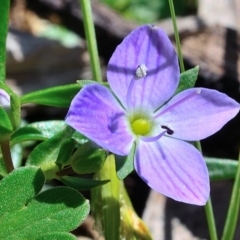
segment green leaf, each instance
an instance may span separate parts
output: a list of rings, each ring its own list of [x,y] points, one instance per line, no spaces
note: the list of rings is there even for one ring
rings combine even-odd
[[[134,167],[134,159],[136,148],[136,143],[134,143],[128,156],[121,156],[115,155],[116,167],[117,175],[120,180],[124,179],[127,176],[133,171]]]
[[[6,40],[8,29],[8,22],[10,6],[10,0],[6,0],[1,2],[0,13],[0,53],[0,82],[5,82],[5,77],[6,69],[5,71],[6,61]]]
[[[109,180],[105,180],[99,181],[101,180],[88,179],[78,178],[80,177],[63,176],[65,177],[60,177],[59,180],[67,186],[75,189],[79,191],[89,190],[90,189],[99,186],[103,185],[109,182]]]
[[[0,109],[0,120],[1,118],[0,125],[0,142],[4,140],[9,138],[13,130],[12,124],[6,111],[1,106]]]
[[[180,77],[180,81],[177,89],[175,93],[173,94],[175,95],[189,88],[193,88],[194,87],[198,76],[199,70],[199,66],[195,66],[197,67],[188,70],[182,73],[181,73]]]
[[[3,231],[2,226],[3,221],[2,220],[7,213],[15,211],[23,208],[27,202],[33,198],[41,190],[45,180],[42,170],[36,167],[30,166],[28,167],[22,167],[15,170],[8,175],[0,181],[0,226],[1,230],[0,232],[0,236]]]
[[[64,121],[59,121],[55,120],[57,121],[44,121],[32,123],[18,129],[12,134],[11,139],[11,145],[14,145],[21,142],[26,141],[40,141],[48,139],[52,137],[63,130],[64,126],[66,125]]]
[[[74,139],[68,139],[68,140],[64,142],[60,148],[57,160],[56,159],[56,164],[58,165],[61,170],[66,163],[67,163],[71,156],[76,145],[76,143]]]
[[[50,233],[40,237],[35,240],[78,240],[76,239],[78,238],[73,235],[69,233],[66,233],[59,232],[55,233]]]
[[[105,151],[94,144],[95,143],[90,142],[86,142],[86,143],[79,147],[73,155],[70,160],[71,164],[72,167],[75,172],[80,174],[93,173],[101,169],[102,166],[106,158],[106,156]]]
[[[14,167],[17,168],[21,166],[22,166],[23,152],[23,146],[19,144],[16,145],[11,148],[11,154]]]
[[[208,168],[210,179],[214,181],[219,180],[221,180],[234,179],[237,171],[238,161],[229,159],[225,159],[211,158],[205,157],[205,160]]]
[[[86,86],[90,84],[99,84],[104,86],[109,87],[109,86],[108,82],[105,82],[99,83],[95,81],[91,80],[77,80],[77,84],[82,88],[85,86]]]
[[[50,189],[39,194],[44,182],[44,176],[41,170],[35,167],[23,167],[15,170],[3,179],[0,183],[0,229],[0,239],[4,240],[27,239],[38,239],[52,233],[68,232],[76,228],[85,219],[88,214],[90,209],[88,201],[83,198],[76,190],[64,187],[58,187]]]
[[[8,173],[8,172],[5,165],[2,154],[0,154],[0,180],[2,176],[3,177],[9,174]]]
[[[20,98],[21,102],[22,105],[28,103],[34,103],[48,106],[59,107],[69,107],[72,100],[75,95],[79,92],[80,88],[81,87],[77,84],[67,84],[69,85],[59,86],[53,87],[29,93],[25,95],[24,95]]]
[[[68,140],[69,140],[74,131],[73,129],[67,126],[67,127],[63,129],[64,130],[51,138],[37,145],[29,155],[26,162],[26,165],[32,165],[41,167],[45,175],[45,176],[48,180],[51,179],[55,178],[55,174],[58,170],[59,172],[59,167],[57,166],[56,161],[58,157],[61,146]]]
[[[72,137],[77,143],[81,145],[87,142],[88,141],[89,141],[85,136],[80,133],[76,131],[75,131]]]

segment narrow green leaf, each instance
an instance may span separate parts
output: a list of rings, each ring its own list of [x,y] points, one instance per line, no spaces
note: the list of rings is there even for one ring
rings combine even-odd
[[[61,170],[66,163],[67,163],[71,156],[76,145],[76,143],[74,139],[68,139],[68,140],[64,142],[60,148],[59,153],[57,158],[56,163],[59,167]]]
[[[198,76],[199,70],[199,66],[195,66],[197,67],[188,70],[182,73],[181,72],[179,85],[175,93],[175,95],[179,93],[184,90],[185,90],[189,88],[193,88],[194,87]]]
[[[70,233],[56,232],[57,233],[53,233],[45,234],[45,235],[38,238],[35,240],[77,240],[78,238],[71,234]]]
[[[101,180],[87,179],[80,178],[78,177],[65,176],[58,179],[67,186],[75,189],[79,191],[89,190],[90,189],[99,186],[103,185],[109,182],[109,180],[105,180],[99,181]]]
[[[59,86],[48,88],[46,89],[33,92],[23,95],[20,99],[22,105],[28,103],[34,103],[48,106],[59,107],[69,107],[71,102],[73,98],[78,92],[80,90],[80,86],[77,84],[68,84],[70,85]]]
[[[10,4],[10,0],[5,0],[1,2],[0,13],[0,54],[0,82],[5,82],[5,77],[6,69],[5,71],[6,61],[6,40],[8,29],[8,23]]]
[[[134,167],[134,159],[136,148],[136,143],[134,143],[128,156],[119,156],[117,155],[115,156],[116,166],[117,175],[120,180],[124,179],[127,176],[133,171]]]
[[[99,148],[98,146],[91,142],[86,142],[76,150],[76,151],[73,155],[70,160],[71,164],[72,167],[75,172],[81,174],[93,173],[101,169],[106,158],[106,155],[104,150]]]
[[[100,83],[92,80],[77,80],[77,84],[82,88],[85,86],[89,85],[90,84],[99,84],[103,85],[107,87],[109,87],[109,86],[108,82],[104,82]]]
[[[11,135],[11,145],[14,145],[21,142],[26,141],[35,141],[39,140],[40,141],[48,139],[52,137],[58,133],[61,132],[65,125],[65,121],[59,121],[55,120],[57,121],[44,121],[32,123],[18,129]]]
[[[208,168],[210,179],[214,181],[219,180],[221,180],[234,179],[237,171],[238,162],[236,160],[226,159],[211,158],[205,157],[205,160]]]
[[[82,88],[85,86],[89,85],[90,84],[95,84],[98,82],[91,80],[78,80],[76,81],[78,85]]]

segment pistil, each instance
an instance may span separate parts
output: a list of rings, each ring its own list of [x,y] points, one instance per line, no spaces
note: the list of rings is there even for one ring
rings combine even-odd
[[[145,142],[154,142],[158,140],[167,133],[167,130],[164,131],[160,133],[160,134],[156,136],[152,136],[148,137],[142,136],[140,139]]]
[[[131,124],[132,130],[136,135],[140,135],[142,136],[146,135],[150,132],[151,128],[151,122],[149,120],[142,118],[141,118],[134,120]]]

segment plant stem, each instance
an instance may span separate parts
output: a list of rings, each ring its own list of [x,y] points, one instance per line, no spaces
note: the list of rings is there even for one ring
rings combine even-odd
[[[120,205],[119,201],[120,195],[120,180],[117,178],[115,166],[115,160],[113,155],[109,155],[106,160],[101,170],[95,174],[94,179],[101,180],[105,180],[109,178],[110,182],[97,188],[93,188],[91,191],[92,199],[91,198],[93,212],[96,222],[100,222],[102,226],[104,234],[105,240],[120,240]]]
[[[181,45],[178,30],[177,25],[175,12],[174,7],[173,0],[169,0],[169,3],[170,11],[173,23],[175,38],[176,43],[177,47],[178,56],[180,65],[181,72],[184,72],[185,70],[182,52],[181,49]],[[214,216],[211,201],[210,197],[209,199],[205,206],[205,211],[208,225],[210,237],[211,240],[217,240],[217,234]],[[199,141],[198,141],[194,143],[195,147],[201,152],[202,152],[201,147],[201,145]]]
[[[223,233],[222,240],[229,240],[234,238],[234,235],[238,218],[239,211],[240,207],[240,152],[239,154],[238,167],[237,172],[235,178],[233,189],[232,193],[229,207],[225,224]]]
[[[205,206],[204,205],[206,217],[207,218],[207,222],[209,230],[210,239],[212,240],[216,240],[218,239],[217,234],[215,221],[213,211],[211,200],[210,196],[209,198]],[[194,142],[195,147],[201,152],[202,152],[201,144],[200,141],[195,141],[197,142]]]
[[[213,240],[217,240],[217,234],[215,222],[213,211],[212,205],[210,197],[209,198],[205,206],[204,205],[205,211],[209,231],[210,239]],[[194,141],[194,145],[201,153],[202,151],[201,145],[200,141],[196,141],[195,143]]]
[[[1,147],[1,151],[2,151],[3,158],[6,168],[8,172],[9,173],[14,170],[14,168],[11,155],[10,148],[10,142],[9,140],[5,140],[0,143]]]
[[[6,70],[5,72],[6,54],[6,40],[8,29],[8,20],[10,4],[10,0],[5,0],[1,2],[0,13],[0,82],[5,82],[5,78]]]
[[[173,0],[169,0],[169,4],[171,16],[173,23],[174,32],[175,36],[175,40],[176,42],[178,55],[180,66],[181,72],[184,72],[185,70],[184,64],[183,57],[181,49],[181,45],[178,31],[176,17],[174,7]]]
[[[105,179],[109,179],[112,181],[98,188],[94,188],[91,192],[92,206],[95,207],[96,219],[101,222],[103,226],[104,236],[106,240],[118,240],[120,236],[120,209],[119,200],[120,182],[116,175],[115,160],[113,156],[109,156],[106,160],[102,169],[95,174],[95,178],[101,180]],[[83,19],[86,37],[90,57],[92,72],[94,79],[99,82],[102,82],[101,70],[97,47],[94,25],[91,8],[91,0],[80,0],[83,15]],[[99,207],[99,201],[101,204]]]
[[[210,197],[209,198],[209,199],[204,207],[205,208],[205,212],[207,220],[208,227],[209,231],[210,239],[212,240],[216,240],[218,239],[217,234],[215,222],[213,211],[212,205]]]
[[[102,82],[101,68],[98,54],[98,50],[97,45],[93,19],[91,5],[91,1],[89,0],[79,0],[80,2],[83,18],[84,27],[87,43],[88,49],[90,56],[90,61],[93,78],[95,80],[99,82]]]

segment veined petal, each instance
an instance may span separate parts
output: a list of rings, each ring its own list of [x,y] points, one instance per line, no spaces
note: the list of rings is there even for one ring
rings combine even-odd
[[[66,123],[102,147],[116,154],[121,155],[126,155],[130,152],[134,139],[133,135],[131,132],[123,109],[116,100],[110,91],[105,87],[101,85],[97,84],[90,84],[82,89],[74,98],[71,103],[69,111],[65,119]]]
[[[168,125],[172,127],[173,133],[172,137],[190,141],[195,141],[203,139],[213,134],[218,131],[230,120],[236,116],[240,109],[240,104],[225,94],[221,93],[217,91],[204,88],[193,88],[184,91],[178,94],[165,105],[155,114],[160,116],[157,119],[160,125]],[[193,95],[188,99],[176,105],[176,103],[187,97]],[[193,94],[197,91],[200,93]],[[164,111],[163,115],[160,113]],[[174,105],[175,104],[175,107],[170,107]]]
[[[162,137],[161,139],[155,142],[149,143],[142,142],[140,141],[138,146],[135,161],[135,168],[139,176],[153,189],[166,196],[178,201],[198,205],[204,205],[208,199],[210,190],[208,173],[206,165],[199,151],[198,151],[191,145],[183,141],[174,139],[167,137]]]
[[[139,66],[144,65],[144,70],[147,73],[145,77],[137,79],[134,84],[131,96],[131,103],[133,108],[144,108],[154,112],[158,108],[172,96],[178,86],[180,73],[179,69],[178,60],[172,44],[164,31],[154,26],[144,25],[131,32],[116,49],[111,58],[108,65],[107,74],[108,81],[113,91],[126,108],[127,104],[127,94],[129,85],[132,79],[136,77],[136,71]]]

